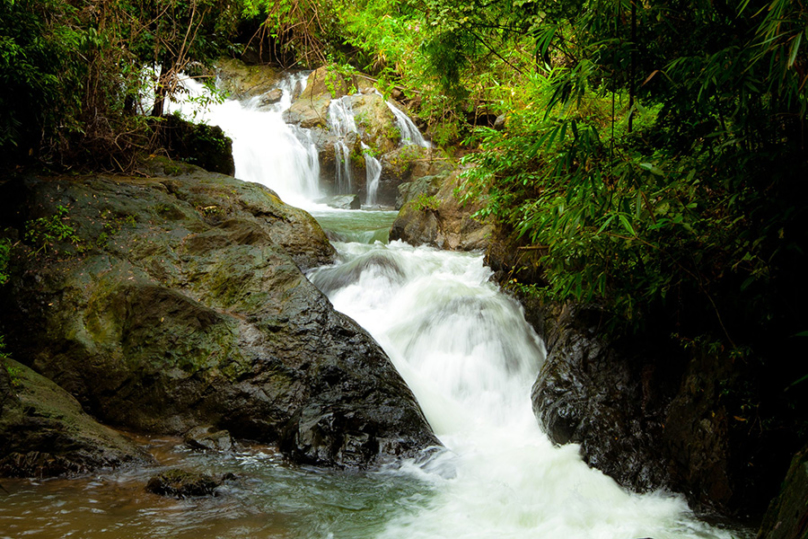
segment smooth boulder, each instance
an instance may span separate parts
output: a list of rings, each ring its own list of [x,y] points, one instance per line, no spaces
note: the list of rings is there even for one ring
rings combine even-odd
[[[412,394],[377,343],[351,319],[335,311],[326,297],[307,280],[301,270],[333,261],[334,251],[321,228],[309,214],[283,204],[270,189],[186,165],[160,161],[141,171],[150,178],[29,178],[6,183],[0,190],[2,225],[23,233],[38,218],[50,223],[62,206],[68,210],[59,222],[76,230],[72,237],[43,247],[29,242],[15,248],[12,279],[0,292],[4,332],[14,355],[76,396],[84,407],[106,422],[148,432],[181,434],[201,424],[227,430],[235,437],[278,444],[292,460],[323,466],[364,467],[411,455],[438,444]]]

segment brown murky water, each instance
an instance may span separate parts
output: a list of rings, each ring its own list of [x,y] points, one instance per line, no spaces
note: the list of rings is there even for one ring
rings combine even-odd
[[[0,538],[175,538],[180,539],[221,538],[291,538],[368,537],[376,534],[392,516],[420,507],[428,498],[425,485],[413,479],[381,473],[367,474],[332,472],[288,466],[273,448],[262,446],[241,447],[235,453],[221,454],[190,451],[176,438],[139,438],[160,462],[161,466],[105,472],[72,479],[24,480],[3,480],[0,492]],[[166,498],[146,492],[145,484],[152,475],[169,466],[178,466],[216,475],[235,473],[239,478],[219,488],[213,497],[182,499]]]

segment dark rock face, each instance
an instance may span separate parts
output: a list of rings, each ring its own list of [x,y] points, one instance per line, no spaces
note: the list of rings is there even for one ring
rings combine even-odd
[[[619,354],[611,344],[599,339],[597,330],[598,312],[566,308],[550,332],[547,359],[533,388],[532,396],[534,411],[548,434],[556,444],[579,443],[584,460],[624,485],[640,491],[647,491],[667,483],[666,467],[662,457],[655,448],[655,442],[663,433],[663,415],[656,400],[642,380],[657,375],[639,359],[633,361]]]
[[[729,356],[719,353],[688,356],[669,340],[634,335],[612,342],[606,340],[599,329],[600,313],[593,308],[526,305],[527,317],[544,338],[548,349],[547,359],[534,386],[532,395],[534,411],[550,438],[557,444],[580,443],[583,460],[612,477],[626,488],[641,492],[664,487],[685,494],[693,509],[752,519],[761,513],[770,494],[770,482],[766,477],[778,468],[777,441],[757,439],[730,396],[740,392],[743,378]]]
[[[334,252],[318,224],[307,213],[285,205],[269,189],[173,162],[152,166],[150,179],[63,178],[33,179],[5,184],[0,197],[3,225],[23,229],[33,219],[54,214],[58,205],[70,209],[64,223],[75,228],[79,243],[61,242],[35,253],[36,245],[20,247],[14,259],[14,277],[2,291],[3,331],[16,357],[76,395],[84,407],[106,422],[144,431],[181,434],[200,424],[225,429],[238,438],[277,443],[293,459],[318,465],[363,467],[392,458],[411,455],[437,442],[411,393],[380,348],[354,321],[337,312],[300,271],[332,260]]]
[[[765,517],[757,539],[803,539],[808,536],[808,446],[794,456],[784,482],[780,495],[773,500]]]
[[[0,476],[27,477],[46,477],[78,474],[105,467],[117,467],[129,463],[151,463],[151,457],[119,433],[98,423],[83,411],[75,399],[57,385],[16,361],[6,359],[0,361]]]
[[[204,496],[212,495],[215,489],[221,485],[223,481],[214,478],[206,474],[179,469],[171,469],[160,473],[150,478],[146,486],[146,490],[155,494],[164,496],[180,498]]]
[[[471,216],[480,206],[472,204],[463,206],[453,194],[458,184],[456,173],[422,178],[399,188],[399,195],[403,204],[398,217],[391,227],[390,240],[402,240],[413,245],[428,245],[449,250],[482,250],[488,248],[493,229],[490,223],[477,221]]]

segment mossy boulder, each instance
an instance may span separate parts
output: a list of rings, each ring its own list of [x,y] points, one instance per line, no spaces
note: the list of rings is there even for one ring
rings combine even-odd
[[[106,467],[117,467],[128,464],[153,462],[151,456],[115,430],[101,424],[84,412],[75,398],[51,381],[18,362],[8,359],[0,359],[0,476],[27,477],[45,477],[80,474]]]
[[[328,126],[328,109],[332,99],[337,99],[349,94],[350,85],[339,73],[329,66],[325,66],[313,71],[309,76],[305,87],[289,109],[285,113],[285,118],[288,123],[297,124],[304,128],[323,127]]]
[[[218,77],[218,84],[235,99],[247,99],[264,94],[272,90],[279,80],[281,73],[268,65],[248,65],[237,59],[222,58],[215,64]]]
[[[183,436],[183,440],[186,445],[192,449],[216,451],[229,451],[232,446],[232,441],[228,430],[218,430],[210,425],[194,427]]]
[[[357,94],[351,97],[351,107],[355,115],[355,120],[363,142],[371,148],[378,155],[390,152],[398,146],[401,136],[397,126],[395,117],[390,110],[382,96],[374,92],[362,94]]]
[[[413,455],[436,441],[411,393],[377,343],[352,320],[336,311],[300,271],[333,261],[334,251],[321,228],[309,214],[283,204],[270,189],[186,165],[161,160],[140,171],[149,178],[74,177],[34,178],[9,182],[0,188],[2,225],[22,231],[32,219],[55,214],[59,206],[69,209],[61,224],[73,228],[75,240],[56,241],[46,249],[24,244],[15,248],[12,279],[0,292],[3,331],[16,357],[76,396],[84,407],[107,423],[150,432],[181,434],[200,424],[228,430],[234,437],[278,444],[294,460],[327,466],[367,466],[399,456]]]
[[[476,203],[463,204],[454,193],[460,185],[457,172],[429,177],[399,189],[400,200],[404,203],[396,220],[391,227],[390,240],[402,240],[413,245],[428,245],[449,250],[484,250],[488,248],[493,231],[493,225],[489,222],[476,219],[473,215],[480,208]]]

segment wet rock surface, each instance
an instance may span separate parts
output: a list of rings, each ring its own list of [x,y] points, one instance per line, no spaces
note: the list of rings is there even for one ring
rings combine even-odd
[[[21,477],[46,477],[81,474],[101,468],[116,467],[128,464],[141,464],[154,462],[151,457],[123,435],[101,424],[84,412],[76,399],[52,382],[23,365],[10,359],[0,359],[0,476]]]
[[[668,483],[667,468],[664,458],[657,450],[655,441],[663,436],[664,409],[658,409],[659,403],[642,384],[643,377],[658,376],[638,358],[628,359],[610,343],[599,338],[598,325],[599,315],[597,311],[566,307],[552,327],[545,327],[545,338],[548,349],[547,359],[533,388],[532,396],[534,411],[551,439],[558,444],[579,443],[584,461],[616,479],[621,485],[640,491],[649,491]]]
[[[338,209],[352,209],[356,210],[361,208],[361,203],[358,195],[337,195],[332,197],[328,197],[323,199],[317,200],[318,203],[324,204],[330,207]]]
[[[249,99],[272,91],[280,76],[279,72],[274,68],[264,65],[247,65],[238,59],[221,59],[215,64],[218,78],[218,84],[234,98],[239,99]]]
[[[84,407],[105,422],[148,432],[181,434],[201,424],[228,430],[234,437],[278,444],[292,460],[326,466],[364,467],[397,457],[410,456],[437,442],[411,393],[376,342],[352,320],[334,311],[326,297],[307,281],[301,270],[330,262],[335,254],[323,231],[309,214],[285,205],[267,188],[177,163],[158,161],[142,171],[149,178],[29,178],[5,183],[0,190],[2,225],[23,232],[36,218],[52,219],[60,206],[68,210],[60,222],[75,229],[74,241],[68,239],[49,245],[23,244],[15,249],[11,282],[1,290],[2,329],[16,357],[76,396]]]
[[[232,446],[232,441],[228,430],[218,430],[211,426],[199,426],[191,429],[183,436],[183,440],[186,445],[192,449],[218,451],[229,451]]]
[[[611,342],[603,337],[601,312],[595,307],[547,305],[525,302],[527,318],[544,338],[549,353],[532,390],[533,410],[551,439],[557,444],[578,443],[585,462],[609,475],[625,487],[640,492],[665,488],[685,494],[692,508],[700,512],[722,514],[753,522],[759,518],[773,493],[771,475],[777,472],[785,446],[769,434],[761,438],[762,429],[750,429],[740,397],[749,389],[744,380],[750,378],[728,354],[714,353],[689,356],[662,334],[631,335]]]

